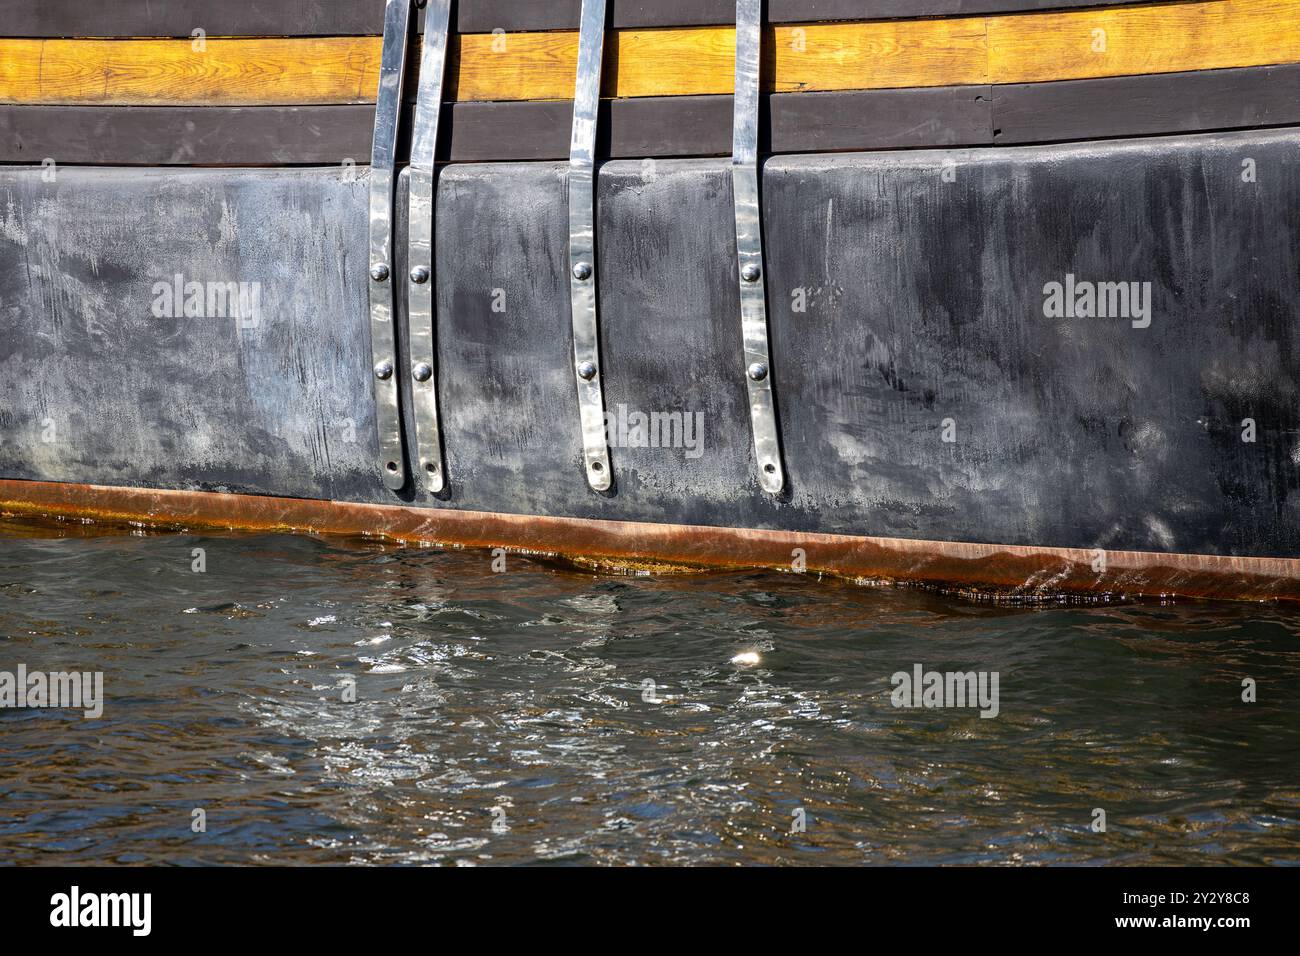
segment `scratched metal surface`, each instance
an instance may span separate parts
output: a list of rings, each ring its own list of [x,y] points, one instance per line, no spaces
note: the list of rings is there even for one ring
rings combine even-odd
[[[1298,554],[1295,303],[1300,300],[1300,169],[1293,161],[1300,134],[1282,131],[1178,137],[1097,145],[787,157],[766,162],[763,177],[774,378],[789,485],[779,498],[763,494],[755,482],[744,383],[734,376],[740,339],[727,160],[619,161],[601,167],[598,194],[599,294],[607,408],[703,414],[703,450],[611,447],[614,491],[602,496],[586,487],[572,391],[563,163],[455,165],[441,172],[437,224],[438,355],[449,486],[438,498],[388,493],[375,478],[363,281],[365,174],[350,184],[339,170],[60,171],[56,192],[33,170],[0,170],[0,475],[166,487],[210,487],[377,502],[411,499],[435,507],[1059,546],[1282,556]],[[263,280],[266,321],[255,344],[205,319],[160,324],[149,316],[150,283],[179,269]],[[1152,327],[1134,330],[1124,319],[1046,319],[1042,287],[1070,272],[1084,280],[1153,282]],[[43,444],[41,418],[71,423]],[[1244,417],[1257,420],[1257,442],[1239,441]],[[1245,158],[1256,162],[1257,182],[1240,178]],[[942,442],[943,419],[953,419],[956,442]],[[354,441],[333,436],[350,419]]]

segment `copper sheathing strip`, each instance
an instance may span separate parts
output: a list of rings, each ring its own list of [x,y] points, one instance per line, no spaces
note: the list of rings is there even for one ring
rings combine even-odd
[[[175,529],[212,529],[372,536],[402,543],[477,548],[498,547],[609,564],[642,567],[653,563],[702,568],[762,568],[791,570],[801,548],[807,571],[878,581],[908,583],[1018,597],[1045,595],[1108,595],[1300,602],[1300,559],[1105,551],[1104,570],[1094,571],[1100,553],[1091,550],[932,541],[764,530],[518,515],[233,494],[10,480],[0,480],[0,513],[53,516]]]

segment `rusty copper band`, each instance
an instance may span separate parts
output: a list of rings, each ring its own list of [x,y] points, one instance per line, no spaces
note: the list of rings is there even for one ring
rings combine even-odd
[[[1300,559],[1119,551],[1104,551],[1104,569],[1097,570],[1099,552],[1093,550],[934,541],[765,530],[490,513],[263,496],[0,479],[0,512],[11,515],[56,516],[175,529],[210,529],[373,536],[401,543],[515,550],[619,564],[643,565],[650,562],[705,568],[792,570],[800,556],[808,572],[1027,597],[1042,595],[1109,595],[1133,598],[1175,597],[1300,602]]]

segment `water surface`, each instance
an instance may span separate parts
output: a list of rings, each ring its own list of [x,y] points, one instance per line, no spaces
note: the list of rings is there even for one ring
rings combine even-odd
[[[614,576],[512,555],[498,574],[488,553],[402,550],[372,542],[304,537],[109,534],[74,524],[55,526],[0,521],[0,669],[103,671],[106,703],[97,721],[70,710],[0,709],[0,863],[494,864],[1295,863],[1300,853],[1300,613],[1266,605],[1148,604],[1008,608],[925,592],[774,573]],[[998,672],[1000,714],[987,720],[974,709],[895,709],[889,675],[919,663],[929,670]],[[1258,702],[1242,702],[1242,679],[1257,681]],[[207,832],[191,832],[195,808],[205,811]],[[1091,829],[1096,808],[1106,811],[1106,833]]]

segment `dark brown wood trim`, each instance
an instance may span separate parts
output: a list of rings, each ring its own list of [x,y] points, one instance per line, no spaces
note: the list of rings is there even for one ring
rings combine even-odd
[[[770,23],[796,23],[842,20],[905,19],[945,16],[967,16],[1150,3],[1154,0],[766,0],[766,16]],[[581,0],[459,0],[458,31],[464,33],[490,32],[495,29],[516,30],[570,30],[578,27]],[[615,29],[667,26],[705,26],[735,23],[735,0],[610,0],[612,25]]]
[[[762,150],[775,153],[971,145],[993,142],[990,87],[949,87],[941,88],[774,95],[766,98],[770,120],[764,123]],[[731,151],[732,100],[728,95],[615,100],[602,104],[600,155],[611,158],[723,155]],[[487,161],[497,159],[561,159],[568,156],[571,107],[566,101],[510,104],[459,103],[449,111],[443,154],[452,161]]]
[[[852,91],[875,95],[842,97],[840,93],[782,94],[767,97],[768,121],[764,126],[763,147],[766,152],[779,153],[964,146],[989,144],[993,125],[994,88],[987,85],[894,90]]]
[[[510,549],[584,559],[616,566],[644,566],[649,563],[699,567],[788,569],[793,548],[805,550],[807,571],[963,590],[975,589],[1025,598],[1066,593],[1134,597],[1177,597],[1300,602],[1300,559],[1108,551],[1105,572],[1093,571],[1094,551],[1072,549],[900,539],[488,513],[214,493],[28,481],[0,480],[0,514],[51,515],[116,524],[137,523],[169,529],[213,529],[377,536],[408,544]],[[1050,593],[1026,582],[1051,580]]]
[[[47,38],[62,37],[188,37],[196,29],[203,29],[207,36],[327,36],[382,35],[384,0],[6,0],[0,34],[7,37]]]
[[[375,107],[364,104],[308,107],[125,107],[0,105],[0,162],[40,164],[47,158],[67,165],[272,165],[291,164],[334,165],[351,158],[357,166],[369,163]]]
[[[763,150],[779,153],[1021,144],[1300,124],[1300,64],[1280,66],[1002,86],[777,94],[768,98]],[[374,112],[368,104],[303,107],[60,107],[0,105],[0,162],[39,164],[47,157],[64,164],[139,165],[248,165],[364,163],[369,155]],[[602,105],[600,156],[611,158],[724,155],[731,150],[731,98],[725,95],[617,100]],[[520,102],[516,103],[455,103],[446,111],[439,157],[454,162],[564,159],[568,155],[571,106],[568,102]]]
[[[185,37],[200,27],[209,36],[242,36],[375,35],[382,32],[383,0],[6,0],[0,35],[12,37]],[[1153,0],[768,0],[767,18],[774,23],[977,15],[1146,3]],[[457,32],[476,33],[577,29],[581,0],[458,0]],[[615,28],[724,25],[734,22],[734,0],[611,0],[611,25]]]
[[[994,142],[1017,144],[1193,132],[1207,130],[1292,125],[1300,123],[1300,63],[1288,65],[1003,86],[994,87]]]
[[[766,153],[786,153],[1021,144],[1223,130],[1300,124],[1300,63],[1287,65],[1015,85],[775,94],[765,98],[762,148]],[[724,155],[731,149],[731,98],[725,95],[617,100],[603,104],[601,155],[611,158]],[[442,156],[452,161],[563,159],[567,156],[571,106],[565,102],[458,103],[448,112]]]

